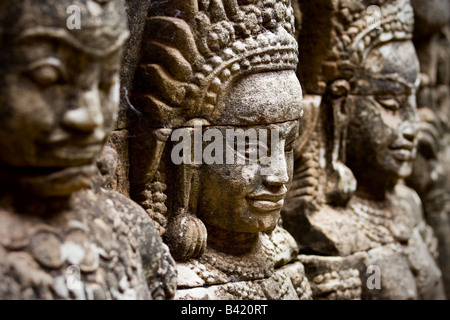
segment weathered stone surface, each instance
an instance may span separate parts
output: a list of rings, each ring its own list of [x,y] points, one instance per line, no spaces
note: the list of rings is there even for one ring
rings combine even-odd
[[[450,295],[450,58],[450,2],[446,0],[69,0],[20,1],[2,0],[0,10],[0,299],[177,299],[181,300],[444,299]]]
[[[91,191],[82,191],[74,195],[68,209],[60,212],[52,218],[50,224],[46,218],[24,216],[12,223],[8,233],[2,233],[5,239],[13,238],[14,231],[31,230],[27,248],[20,250],[24,257],[26,255],[30,265],[26,266],[14,258],[17,252],[7,250],[2,265],[5,275],[2,279],[0,290],[2,299],[38,299],[95,298],[94,291],[101,295],[102,299],[141,299],[164,298],[173,288],[175,278],[169,266],[164,263],[168,250],[164,249],[158,234],[146,214],[141,208],[123,196],[110,191],[95,193]],[[9,286],[20,292],[22,283],[20,278],[34,273],[45,275],[46,282],[37,281],[25,286],[37,291],[31,296],[9,293]],[[71,268],[78,273],[82,288],[73,290],[68,286],[74,275],[70,272]],[[3,220],[10,221],[11,214],[2,213]],[[167,284],[161,296],[161,283]],[[54,232],[47,231],[49,224]],[[60,288],[53,291],[54,286]],[[61,294],[67,290],[68,294]]]
[[[448,178],[450,173],[448,164],[449,144],[449,137],[448,118],[450,107],[449,95],[450,91],[450,67],[448,62],[450,57],[449,25],[450,21],[450,3],[446,1],[423,1],[417,0],[412,2],[415,11],[416,25],[414,40],[421,67],[421,85],[417,95],[418,111],[420,119],[420,128],[418,136],[418,153],[415,162],[413,174],[407,179],[407,183],[417,191],[423,203],[425,218],[433,229],[438,240],[438,261],[443,274],[447,298],[450,294],[450,224],[449,217],[450,203]]]
[[[318,122],[309,143],[297,150],[293,187],[283,211],[284,226],[296,239],[303,253],[299,258],[305,265],[315,299],[444,299],[442,273],[437,264],[437,242],[431,228],[426,225],[420,199],[413,190],[405,186],[402,180],[411,175],[417,151],[419,126],[416,97],[420,78],[420,64],[412,41],[414,24],[413,9],[409,1],[299,1],[302,14],[302,28],[299,33],[299,42],[305,47],[301,50],[299,76],[312,100],[320,101]],[[380,287],[375,289],[367,280],[374,280],[370,271],[375,266]]]
[[[160,230],[174,257],[178,262],[178,289],[176,299],[309,299],[311,293],[301,263],[296,262],[297,246],[292,237],[279,226],[280,210],[291,180],[293,160],[293,146],[299,130],[299,121],[302,115],[302,91],[296,75],[298,46],[294,36],[294,17],[290,1],[254,1],[243,3],[236,1],[197,2],[193,1],[154,1],[150,8],[144,38],[142,60],[136,78],[133,103],[142,115],[138,120],[138,124],[130,133],[133,137],[130,148],[131,178],[131,196],[146,209],[154,207],[154,201],[164,200],[164,206],[155,220],[160,221]],[[194,139],[186,145],[191,150],[200,144],[201,151],[208,149],[208,143],[202,137],[202,130],[214,130],[222,147],[215,151],[223,160],[227,149],[235,150],[235,142],[225,140],[227,130],[277,132],[283,148],[272,149],[278,164],[264,165],[260,162],[240,163],[234,158],[230,164],[219,161],[202,161],[175,163],[173,153],[177,146],[173,135],[181,130]],[[248,159],[249,155],[239,151],[237,158]],[[154,191],[159,184],[165,188],[159,188],[159,196]]]
[[[117,170],[123,170],[128,156],[122,153],[118,163],[118,154],[112,149],[104,146],[116,120],[119,100],[119,77],[122,48],[128,36],[124,2],[119,0],[103,1],[86,0],[74,1],[47,0],[43,1],[3,1],[0,5],[0,75],[0,148],[0,222],[0,299],[162,299],[174,297],[176,282],[175,264],[148,214],[137,204],[118,192],[106,190],[113,180],[126,195],[126,182],[117,178]],[[81,14],[81,29],[69,29],[67,9],[70,6]],[[112,144],[118,147],[120,138],[112,137]]]
[[[112,132],[107,144],[112,150],[117,151],[110,154],[108,152],[104,152],[102,156],[110,158],[106,160],[108,164],[107,168],[111,168],[113,172],[105,172],[102,174],[110,179],[108,186],[109,189],[119,192],[129,197],[130,193],[129,170],[130,166],[128,149],[129,133],[125,128],[124,130],[116,130]]]

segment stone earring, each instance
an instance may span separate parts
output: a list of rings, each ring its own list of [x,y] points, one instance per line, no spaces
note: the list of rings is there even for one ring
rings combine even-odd
[[[330,85],[328,94],[331,99],[324,98],[325,103],[329,102],[331,104],[333,129],[332,132],[333,138],[329,141],[332,141],[331,159],[328,159],[330,173],[326,192],[327,202],[340,206],[345,206],[350,198],[356,190],[357,184],[356,179],[350,169],[345,164],[345,160],[348,120],[349,120],[348,110],[344,107],[350,88],[350,84],[345,80],[337,80]]]
[[[174,214],[169,221],[166,233],[164,236],[167,243],[174,258],[179,261],[187,260],[191,258],[198,258],[205,252],[207,244],[207,230],[203,222],[196,216],[198,196],[198,192],[200,187],[199,177],[199,169],[202,164],[188,163],[182,163],[176,169],[177,181],[180,181],[180,186],[176,191]],[[195,128],[184,129],[189,130],[191,135],[191,143],[194,144],[193,136]]]

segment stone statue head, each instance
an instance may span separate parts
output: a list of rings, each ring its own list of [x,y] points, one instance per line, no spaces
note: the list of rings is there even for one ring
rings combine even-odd
[[[450,21],[450,2],[447,0],[431,0],[427,1],[423,0],[411,0],[411,3],[414,9],[415,15],[415,36],[420,37],[430,37],[430,34],[437,32],[439,32],[442,27]]]
[[[147,27],[143,62],[135,96],[135,104],[145,119],[144,136],[152,130],[158,141],[153,144],[162,156],[147,168],[172,183],[167,185],[167,222],[165,237],[175,258],[181,260],[199,256],[204,252],[207,238],[210,245],[218,242],[212,235],[216,230],[254,235],[274,228],[279,220],[281,208],[292,176],[293,156],[292,148],[298,133],[298,121],[302,114],[302,90],[296,75],[298,46],[294,36],[294,19],[290,1],[155,1],[152,6]],[[132,193],[145,202],[151,195],[141,178],[149,174],[135,169]],[[253,162],[249,161],[251,150],[263,150],[275,161],[261,162],[258,154]],[[180,145],[183,145],[183,157],[191,159],[175,165],[173,155],[178,156]],[[236,151],[231,159],[226,159],[227,150]],[[229,134],[236,134],[235,139],[229,139]],[[265,134],[267,143],[261,143]],[[136,144],[143,145],[137,138]],[[252,149],[250,145],[260,147]]]
[[[422,198],[424,205],[435,201],[426,201],[426,197],[437,197],[438,189],[443,189],[447,179],[446,166],[446,161],[442,158],[445,153],[445,145],[444,138],[448,129],[448,113],[450,109],[448,99],[440,87],[448,83],[448,50],[442,42],[446,43],[445,29],[450,21],[450,0],[435,0],[431,1],[417,0],[412,0],[415,16],[414,44],[415,44],[421,66],[421,85],[417,99],[420,122],[418,152],[413,173],[406,181]]]
[[[379,191],[384,195],[385,189],[396,184],[398,180],[411,174],[417,146],[418,119],[416,107],[416,93],[419,83],[419,62],[411,39],[414,25],[414,13],[409,1],[390,0],[378,1],[321,1],[316,8],[312,9],[313,3],[306,1],[302,2],[306,12],[316,12],[325,26],[320,31],[309,30],[309,19],[314,19],[315,14],[305,17],[303,34],[310,37],[316,35],[320,43],[309,43],[301,54],[301,60],[313,59],[302,73],[308,93],[321,95],[325,113],[328,142],[328,165],[331,176],[335,175],[338,181],[332,188],[330,200],[340,201],[339,197],[347,199],[354,189],[349,187],[354,174],[360,191],[375,194]],[[380,16],[377,24],[371,24],[368,8],[379,7]],[[328,33],[331,37],[324,37],[321,33]],[[346,177],[345,184],[340,181]],[[317,26],[317,22],[311,24]]]
[[[20,187],[39,195],[63,197],[88,186],[95,171],[95,158],[99,155],[115,121],[119,92],[119,71],[122,46],[129,35],[123,1],[115,0],[106,1],[82,0],[50,0],[38,1],[26,0],[22,1],[2,1],[0,8],[1,21],[0,98],[0,170],[5,177],[19,182]],[[69,20],[73,13],[79,13],[79,29],[70,27]]]

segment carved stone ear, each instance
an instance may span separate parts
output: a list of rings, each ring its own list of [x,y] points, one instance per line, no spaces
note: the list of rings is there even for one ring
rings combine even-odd
[[[348,81],[346,80],[341,79],[335,81],[329,86],[330,90],[330,92],[333,96],[333,98],[339,98],[346,97],[348,94],[350,90],[350,85]]]

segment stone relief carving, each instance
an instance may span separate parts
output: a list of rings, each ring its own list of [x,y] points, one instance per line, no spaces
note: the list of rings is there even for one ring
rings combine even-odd
[[[299,77],[311,101],[310,114],[319,106],[319,119],[312,140],[297,157],[292,190],[283,211],[284,226],[296,239],[303,254],[298,257],[304,264],[314,297],[320,299],[444,299],[441,272],[435,260],[437,256],[437,242],[432,229],[425,222],[420,199],[413,190],[405,186],[403,180],[411,174],[418,141],[419,120],[416,108],[416,94],[419,84],[420,66],[412,40],[414,13],[409,1],[331,1],[299,1],[303,17],[299,40],[304,50],[300,51]],[[368,23],[367,7],[375,5],[380,8],[381,18],[378,24]],[[375,289],[369,282],[373,265],[379,269],[380,287]]]
[[[0,200],[0,299],[161,299],[173,297],[175,289],[175,275],[174,262],[147,213],[129,198],[105,188],[114,172],[117,153],[109,147],[102,149],[117,117],[120,62],[122,48],[129,35],[123,1],[63,0],[50,0],[38,1],[27,0],[23,1],[1,1],[0,8],[1,57],[0,96],[1,113],[0,145],[2,149],[0,160],[1,191]],[[73,31],[67,28],[67,7],[75,4],[83,17],[81,29]]]
[[[423,204],[426,221],[432,226],[438,239],[439,265],[442,271],[447,298],[450,294],[450,227],[449,214],[450,210],[448,158],[448,119],[450,107],[449,84],[450,35],[449,31],[450,13],[450,1],[412,1],[416,17],[414,41],[421,66],[422,79],[418,97],[418,110],[420,121],[418,152],[413,172],[406,182],[417,191],[421,198]]]
[[[68,0],[21,1],[3,0],[0,4],[0,262],[0,299],[160,299],[197,300],[210,299],[287,300],[310,299],[445,299],[449,293],[450,224],[449,219],[449,98],[450,6],[448,0]],[[69,5],[81,10],[81,25],[74,29],[68,28]]]
[[[139,118],[140,126],[133,134],[134,138],[130,149],[132,182],[131,193],[135,200],[154,213],[153,217],[177,261],[178,281],[177,299],[309,299],[311,292],[300,262],[295,262],[297,247],[292,237],[278,224],[281,209],[291,178],[293,159],[293,145],[298,134],[298,123],[302,113],[302,91],[296,76],[298,46],[293,34],[295,29],[293,11],[288,1],[154,1],[150,8],[144,39],[142,60],[135,85],[134,104],[142,114]],[[225,161],[225,149],[235,150],[237,140],[224,139],[229,130],[264,132],[270,137],[273,132],[279,132],[279,148],[271,147],[278,164],[245,161],[241,164],[237,159],[248,160],[249,155],[237,149],[237,158],[230,163],[218,160],[211,163],[195,160],[174,165],[173,152],[180,140],[173,135],[183,131],[189,140],[184,156],[194,155],[197,142],[205,149],[213,137],[200,139],[213,132],[216,143],[223,147],[215,156]]]

